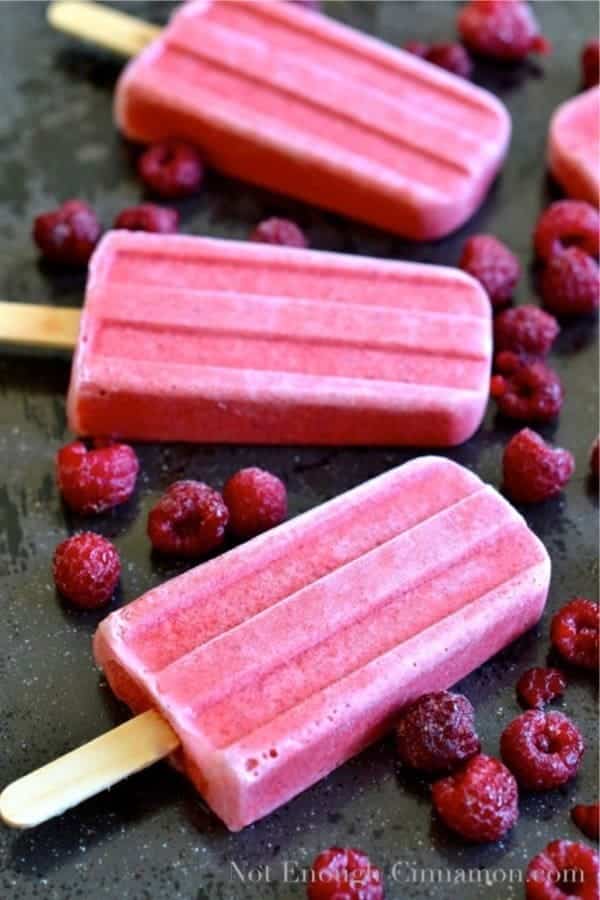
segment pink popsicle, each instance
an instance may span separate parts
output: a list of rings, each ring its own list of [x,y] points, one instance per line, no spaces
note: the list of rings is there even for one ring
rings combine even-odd
[[[95,637],[95,654],[117,696],[138,712],[154,707],[167,719],[182,743],[173,761],[189,776],[209,805],[233,831],[262,817],[313,784],[386,731],[400,708],[425,692],[448,687],[487,660],[538,620],[545,604],[551,565],[544,547],[509,503],[469,471],[443,458],[422,457],[393,470],[157,588],[102,621]]]
[[[322,16],[309,13],[293,4],[271,0],[196,0],[183,5],[163,34],[128,65],[117,86],[115,120],[126,136],[146,143],[167,137],[187,138],[199,146],[210,164],[227,173],[418,240],[442,237],[462,225],[480,205],[504,158],[511,132],[508,112],[491,94],[415,57]]]
[[[595,87],[562,104],[555,113],[551,121],[548,146],[548,159],[551,172],[569,196],[586,201],[597,207],[600,203],[600,87]]]
[[[119,231],[105,237],[92,259],[85,304],[68,401],[70,427],[80,435],[113,435],[131,439],[255,443],[452,445],[468,439],[480,423],[488,397],[491,345],[490,301],[472,278],[454,269],[202,238],[152,235]]]

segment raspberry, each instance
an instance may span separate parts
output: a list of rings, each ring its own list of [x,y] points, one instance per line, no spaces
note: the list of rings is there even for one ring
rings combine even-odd
[[[554,615],[551,625],[551,642],[561,656],[571,664],[592,670],[598,668],[599,654],[600,611],[599,605],[582,597],[574,597]]]
[[[508,247],[491,235],[477,235],[468,239],[464,246],[459,264],[460,268],[467,272],[479,281],[487,292],[492,306],[496,309],[502,308],[510,302],[521,273],[521,268],[518,260]]]
[[[54,210],[37,216],[34,221],[33,238],[43,255],[50,261],[64,265],[79,266],[86,265],[101,235],[101,226],[93,210],[84,202],[77,200],[69,200]]]
[[[505,310],[497,316],[494,322],[494,345],[496,352],[509,350],[515,353],[536,356],[547,356],[560,330],[559,326],[555,318],[537,307],[529,305]]]
[[[521,360],[521,364],[515,367],[514,371],[509,374],[497,374],[492,377],[490,387],[491,396],[495,399],[499,410],[504,416],[522,421],[545,422],[552,420],[560,413],[564,399],[562,384],[557,374],[542,362]]]
[[[583,900],[599,900],[598,881],[600,870],[600,861],[596,851],[584,845],[566,840],[557,840],[550,843],[542,852],[532,859],[527,868],[525,883],[527,900],[568,900],[574,896]]]
[[[119,555],[114,545],[100,535],[89,532],[82,532],[64,541],[56,548],[53,561],[53,575],[56,586],[60,593],[77,606],[90,609],[102,606],[111,598],[119,579],[121,567]]]
[[[503,730],[500,743],[502,759],[514,774],[522,787],[532,790],[545,790],[558,787],[573,777],[577,773],[584,751],[584,740],[579,730],[566,716],[558,712],[545,712],[538,710],[529,710],[516,718]]]
[[[170,139],[152,145],[142,154],[138,162],[138,170],[142,179],[154,193],[168,199],[183,198],[195,193],[200,187],[204,177],[204,167],[201,157],[194,146],[180,140]]]
[[[561,448],[553,448],[546,444],[541,436],[531,429],[526,428],[514,435],[505,448],[503,458],[503,480],[504,488],[514,501],[522,503],[531,503],[540,502],[557,494],[572,476],[575,466],[572,454],[568,451]]]
[[[166,234],[178,232],[179,213],[173,209],[149,203],[142,204],[124,209],[115,219],[113,227],[117,229],[123,229],[133,231],[141,231]]]
[[[516,0],[472,0],[460,10],[457,26],[463,43],[475,53],[505,61],[516,61],[524,59],[531,52],[545,54],[551,51],[551,43],[540,34],[538,25],[527,3]]]
[[[598,841],[600,830],[600,803],[596,803],[588,805],[576,805],[571,811],[571,815],[572,819],[579,829],[591,840]]]
[[[600,437],[598,437],[593,444],[590,453],[590,469],[591,475],[597,482],[600,478]]]
[[[560,670],[553,668],[535,667],[524,672],[517,682],[517,694],[524,706],[542,709],[545,704],[562,695],[566,689],[567,683],[565,676]]]
[[[469,54],[460,44],[454,43],[438,43],[430,46],[426,51],[424,58],[429,62],[451,72],[456,75],[465,78],[470,78],[473,66]]]
[[[571,247],[553,257],[541,274],[540,289],[545,307],[558,316],[571,317],[590,314],[597,310],[600,304],[600,270],[595,260],[577,247]]]
[[[300,228],[292,221],[280,218],[273,217],[262,221],[255,228],[250,235],[250,240],[255,242],[300,248],[304,248],[308,247],[308,242],[306,237]]]
[[[499,840],[518,820],[518,788],[514,777],[501,762],[491,757],[481,754],[471,758],[460,771],[434,783],[432,793],[434,807],[447,826],[470,841],[483,842]]]
[[[311,870],[311,877],[307,887],[307,900],[383,900],[384,896],[383,878],[380,870],[371,863],[367,855],[359,850],[333,847],[320,853],[314,861]]]
[[[534,242],[536,253],[541,260],[548,261],[556,255],[569,247],[576,247],[592,256],[598,256],[600,251],[600,215],[592,205],[583,201],[571,200],[561,200],[550,205],[539,217],[534,234]]]
[[[403,763],[414,768],[432,772],[451,770],[480,751],[480,743],[474,727],[474,710],[468,699],[462,695],[444,691],[426,694],[404,712],[397,726],[396,733],[398,753]]]
[[[524,365],[528,365],[530,361],[528,357],[513,352],[509,350],[505,350],[495,354],[493,362],[493,367],[495,372],[505,375],[511,375]],[[496,384],[502,386],[505,382],[497,381]]]
[[[201,482],[188,480],[173,483],[155,506],[151,509],[148,519],[148,534],[154,548],[163,553],[186,557],[195,557],[207,554],[222,544],[229,516],[221,494]]]
[[[583,76],[583,83],[586,88],[590,88],[599,83],[600,79],[600,40],[595,39],[588,42],[584,47],[582,52],[581,61]]]
[[[129,445],[113,443],[90,450],[81,441],[76,441],[61,448],[56,456],[58,486],[67,505],[76,512],[84,514],[103,512],[128,500],[134,491],[139,468],[139,462],[133,449]]]
[[[287,514],[287,494],[285,486],[281,480],[274,475],[257,467],[252,467],[238,471],[225,484],[223,498],[229,511],[231,531],[239,538],[250,538],[281,523]]]

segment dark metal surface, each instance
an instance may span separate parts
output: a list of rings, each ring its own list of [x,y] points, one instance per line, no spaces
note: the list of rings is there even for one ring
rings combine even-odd
[[[387,871],[389,898],[506,898],[524,896],[519,877],[527,860],[554,837],[580,838],[568,815],[575,799],[590,802],[597,793],[595,725],[596,689],[591,679],[573,672],[566,698],[558,705],[579,723],[590,745],[579,778],[560,791],[522,798],[520,822],[504,843],[468,848],[432,819],[427,784],[397,771],[391,741],[379,744],[259,824],[233,836],[211,816],[187,782],[162,764],[33,831],[21,834],[0,828],[0,896],[5,900],[89,898],[219,900],[223,898],[302,898],[305,890],[284,867],[285,860],[306,867],[319,850],[333,844],[359,845]],[[54,546],[74,529],[89,525],[115,541],[125,562],[121,590],[114,604],[125,603],[181,569],[152,559],[145,535],[146,512],[164,487],[177,477],[199,478],[217,486],[237,467],[255,463],[280,473],[288,485],[293,515],[410,458],[411,452],[378,450],[140,446],[143,476],[135,499],[118,512],[87,521],[71,516],[61,505],[53,480],[53,454],[66,439],[64,399],[69,360],[2,352],[0,359],[0,514],[0,617],[0,773],[4,784],[111,727],[125,716],[92,665],[89,639],[102,614],[72,612],[56,598],[49,571]],[[92,202],[107,225],[122,207],[138,201],[142,193],[131,166],[131,154],[111,126],[111,93],[119,64],[48,30],[42,3],[7,2],[0,9],[0,294],[3,299],[80,304],[84,278],[55,272],[40,265],[29,235],[33,215],[73,195]],[[307,228],[314,248],[454,264],[466,234],[486,230],[505,240],[521,255],[525,270],[518,301],[532,298],[531,231],[538,212],[552,194],[542,164],[548,120],[556,105],[579,89],[578,57],[582,41],[598,32],[598,14],[595,2],[554,2],[536,6],[545,31],[555,44],[555,54],[539,64],[506,69],[480,64],[475,79],[494,90],[512,110],[514,133],[509,159],[486,204],[467,228],[444,242],[417,246],[213,174],[200,198],[182,205],[184,231],[242,238],[267,214],[289,215]],[[557,426],[543,429],[545,435],[576,453],[577,471],[565,494],[523,512],[547,546],[555,565],[549,607],[540,626],[460,684],[475,706],[485,750],[495,755],[501,730],[518,711],[513,688],[520,671],[547,658],[549,614],[573,594],[596,596],[597,503],[587,479],[588,448],[598,430],[596,396],[596,325],[588,321],[565,328],[552,359],[564,380],[568,398]],[[451,38],[456,6],[445,2],[330,2],[328,13],[398,45],[410,38]],[[496,419],[492,410],[475,439],[448,455],[499,485],[502,448],[516,427]],[[169,5],[139,3],[135,11],[162,21]]]

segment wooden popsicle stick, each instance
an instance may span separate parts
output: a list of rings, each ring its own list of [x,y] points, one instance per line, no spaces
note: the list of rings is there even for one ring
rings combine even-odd
[[[47,20],[55,28],[119,54],[128,57],[135,55],[159,35],[161,28],[112,8],[87,0],[53,0],[47,11]]]
[[[77,341],[81,309],[5,302],[0,302],[0,342],[22,346],[74,350]]]
[[[12,783],[0,795],[0,817],[7,825],[17,828],[29,828],[46,821],[119,782],[128,776],[144,769],[175,751],[180,743],[176,734],[159,714],[150,710]]]

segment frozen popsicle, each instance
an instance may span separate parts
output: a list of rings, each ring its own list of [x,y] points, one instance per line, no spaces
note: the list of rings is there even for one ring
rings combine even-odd
[[[595,87],[562,104],[555,113],[551,121],[548,145],[548,159],[551,172],[569,196],[586,201],[598,207],[600,201],[600,87]]]
[[[68,398],[69,426],[80,435],[112,435],[136,440],[296,444],[403,444],[440,447],[468,440],[481,421],[488,397],[491,345],[490,303],[479,284],[455,269],[180,235],[162,236],[120,231],[105,236],[91,261],[86,298]]]
[[[173,751],[173,734],[180,745],[171,758],[230,829],[237,830],[262,817],[313,784],[389,729],[399,709],[425,692],[448,687],[487,660],[538,620],[545,604],[551,565],[543,546],[508,502],[471,472],[441,457],[415,459],[162,585],[108,617],[100,625],[94,641],[95,655],[116,695],[140,715],[143,728],[171,725],[165,735],[152,737],[155,759],[164,737],[163,756]],[[26,778],[0,799],[3,817],[18,818],[18,798],[37,793],[48,811],[48,794]],[[44,786],[56,793],[50,772]],[[146,740],[135,743],[138,754],[146,748]]]
[[[418,240],[443,237],[463,224],[480,205],[503,160],[510,136],[510,119],[504,106],[491,94],[412,55],[322,16],[281,0],[193,0],[181,6],[166,29],[129,64],[118,82],[115,103],[116,124],[130,139],[149,142],[168,137],[186,138],[200,147],[208,163],[229,174]],[[96,28],[89,20],[91,5],[55,4],[49,18],[56,26],[123,50],[113,37],[131,27],[131,53],[139,48],[140,34],[120,18],[111,29],[101,18]]]
[[[450,686],[538,620],[545,602],[550,565],[544,548],[506,501],[467,470],[440,458],[421,458],[400,467],[159,588],[102,622],[95,639],[95,654],[115,693],[137,713],[152,707],[167,719],[182,741],[177,761],[216,813],[233,831],[257,820],[315,782],[388,729],[397,709],[425,692]]]

